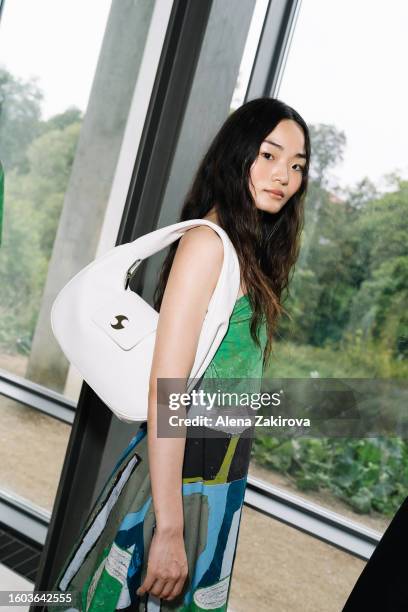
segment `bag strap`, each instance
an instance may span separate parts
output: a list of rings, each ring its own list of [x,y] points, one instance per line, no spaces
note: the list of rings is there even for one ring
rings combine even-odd
[[[232,243],[224,229],[218,225],[208,220],[198,218],[175,223],[152,231],[137,238],[137,244],[141,259],[147,258],[159,251],[165,248],[178,239],[190,228],[201,225],[207,225],[217,232],[223,241],[225,249],[233,248]]]
[[[181,237],[188,229],[202,225],[207,225],[217,232],[223,241],[224,251],[223,263],[217,284],[210,300],[200,335],[195,360],[191,372],[187,388],[189,391],[194,384],[194,379],[201,376],[209,364],[224,336],[228,328],[229,320],[236,301],[240,285],[240,269],[238,257],[235,249],[225,230],[213,222],[203,219],[194,219],[180,222],[155,230],[136,239],[138,262],[150,256],[166,247]],[[133,263],[129,270],[135,265]]]
[[[158,229],[141,236],[134,241],[135,247],[137,243],[137,258],[128,269],[126,276],[127,286],[131,277],[135,272],[141,261],[162,250],[183,236],[186,231],[191,228],[202,225],[206,225],[212,228],[219,235],[222,240],[224,249],[224,254],[223,263],[217,285],[214,291],[209,305],[209,309],[217,300],[217,295],[222,291],[225,297],[224,298],[232,310],[239,290],[240,282],[240,271],[238,258],[234,247],[230,239],[224,229],[212,222],[204,219],[193,219],[172,224]]]

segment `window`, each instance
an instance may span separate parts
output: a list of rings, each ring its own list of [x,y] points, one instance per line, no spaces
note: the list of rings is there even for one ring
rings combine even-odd
[[[63,2],[18,0],[6,3],[2,17],[0,47],[0,156],[5,172],[4,214],[0,252],[0,369],[14,381],[16,376],[23,378],[28,389],[35,382],[48,391],[57,392],[76,402],[83,379],[68,362],[53,336],[50,321],[50,309],[59,290],[80,270],[98,255],[98,249],[113,247],[125,200],[117,196],[113,206],[110,197],[134,90],[148,31],[154,3],[113,3],[109,0],[92,0],[84,4],[78,0]],[[1,396],[1,409],[7,417],[2,420],[1,434],[6,441],[0,485],[50,510],[71,427]],[[127,150],[129,163],[132,167],[139,142],[133,137],[133,150]],[[37,460],[30,462],[30,453],[37,446],[42,448]],[[12,458],[16,473],[12,482],[8,466]],[[35,478],[35,474],[49,474],[49,479]],[[124,18],[128,26],[125,33],[120,29]],[[18,441],[30,439],[30,448]],[[107,233],[105,220],[109,212]]]
[[[0,156],[5,172],[5,185],[3,235],[0,250],[0,282],[3,289],[0,298],[0,368],[64,393],[68,366],[55,368],[55,347],[50,328],[48,294],[57,291],[56,281],[47,278],[63,210],[75,221],[75,181],[87,182],[88,199],[92,191],[91,177],[84,172],[73,172],[73,166],[110,6],[109,0],[87,2],[85,7],[79,0],[56,3],[51,0],[42,0],[34,4],[25,0],[7,2],[2,15],[0,49],[0,92],[1,104],[0,127]],[[66,260],[64,274],[73,275],[81,266],[81,259],[87,256],[86,249],[78,243],[76,259]],[[60,229],[58,244],[71,240],[65,223]],[[88,229],[88,240],[97,243],[99,223]],[[71,383],[68,391],[73,400],[77,397],[80,385]],[[81,151],[84,156],[92,143],[83,142]],[[78,233],[78,240],[83,240],[85,236]]]
[[[283,318],[275,342],[273,362],[265,376],[269,378],[346,378],[406,380],[408,371],[408,321],[406,305],[408,296],[407,217],[408,190],[406,148],[408,89],[402,76],[408,47],[404,26],[408,18],[408,8],[405,2],[395,0],[388,6],[367,2],[330,2],[303,0],[279,91],[275,95],[298,110],[310,127],[312,142],[312,178],[305,208],[306,216],[300,256],[290,290],[291,296],[284,305],[294,319]],[[408,444],[396,435],[362,438],[277,439],[262,435],[255,441],[251,474],[298,493],[382,532],[408,492],[408,480],[405,475],[408,459]]]

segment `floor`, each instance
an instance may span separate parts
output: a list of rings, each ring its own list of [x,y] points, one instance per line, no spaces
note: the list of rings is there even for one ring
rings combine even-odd
[[[33,583],[18,574],[14,572],[4,565],[0,564],[0,591],[28,591],[32,592],[33,588]],[[29,610],[29,606],[6,606],[0,605],[1,612],[26,612]]]

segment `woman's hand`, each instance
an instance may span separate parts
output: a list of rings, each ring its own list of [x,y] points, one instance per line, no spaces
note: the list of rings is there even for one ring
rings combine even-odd
[[[181,593],[183,586],[188,575],[188,566],[182,530],[166,530],[162,531],[157,527],[152,539],[148,559],[147,573],[144,581],[137,591],[138,596],[142,596],[145,592],[149,592],[156,597],[168,600],[172,600]]]

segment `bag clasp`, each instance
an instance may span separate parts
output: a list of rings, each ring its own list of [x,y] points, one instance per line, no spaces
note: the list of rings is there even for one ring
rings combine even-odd
[[[134,275],[139,264],[142,260],[143,259],[137,259],[128,269],[125,276],[124,285],[126,291],[129,286],[129,284]]]

